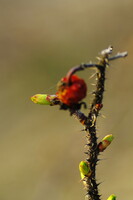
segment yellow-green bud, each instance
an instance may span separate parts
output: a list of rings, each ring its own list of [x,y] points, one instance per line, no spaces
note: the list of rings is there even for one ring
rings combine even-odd
[[[57,99],[57,96],[55,95],[39,94],[35,94],[37,95],[32,96],[31,99],[34,103],[44,105],[54,105],[54,102],[56,101],[53,101]]]
[[[109,196],[107,200],[116,200],[116,196],[113,194]]]
[[[98,143],[98,148],[100,152],[104,151],[110,144],[113,140],[114,138],[115,137],[111,134],[106,136],[105,136],[99,144]]]
[[[89,163],[85,161],[81,161],[79,165],[79,169],[82,180],[85,176],[88,176],[90,172],[90,168],[88,164]]]

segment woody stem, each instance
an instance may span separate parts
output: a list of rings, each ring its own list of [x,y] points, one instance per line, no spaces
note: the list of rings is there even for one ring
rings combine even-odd
[[[88,156],[86,160],[88,161],[90,167],[91,173],[90,177],[86,177],[86,187],[88,198],[90,200],[100,200],[100,196],[98,190],[98,185],[96,181],[96,167],[98,159],[98,153],[99,155],[98,149],[97,136],[96,129],[96,125],[97,119],[99,112],[99,108],[95,105],[99,105],[102,104],[104,90],[105,76],[106,64],[107,63],[103,62],[103,65],[98,66],[97,79],[98,79],[96,87],[96,90],[94,94],[94,98],[92,102],[86,125],[87,143],[88,149],[87,154]]]
[[[108,55],[112,53],[112,47],[110,47],[101,52],[101,58],[100,56],[99,61],[98,65],[94,65],[98,68],[97,74],[97,78],[96,91],[92,94],[94,94],[94,98],[91,104],[91,106],[87,119],[85,126],[88,150],[86,153],[88,157],[87,158],[86,160],[88,161],[90,168],[91,173],[89,177],[86,177],[86,186],[87,194],[86,196],[88,200],[100,200],[100,197],[98,189],[98,184],[96,180],[96,166],[98,161],[99,149],[98,151],[97,135],[96,126],[97,118],[99,114],[99,112],[102,107],[103,96],[104,92],[105,82],[105,77],[106,67],[108,66],[108,62],[115,59],[120,58],[127,56],[127,52],[119,53],[116,55],[112,57],[108,57],[110,56]]]

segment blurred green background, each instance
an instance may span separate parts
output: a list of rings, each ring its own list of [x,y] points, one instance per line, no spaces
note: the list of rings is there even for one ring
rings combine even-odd
[[[113,61],[107,73],[106,89],[102,114],[106,116],[105,120],[101,115],[98,121],[98,129],[99,139],[108,134],[114,134],[115,139],[111,146],[100,156],[102,160],[97,167],[97,176],[98,182],[103,182],[100,186],[100,192],[102,195],[102,199],[106,199],[110,194],[115,193],[119,200],[125,199],[132,200],[133,182],[132,167],[133,169],[133,136],[132,132],[133,128],[132,118],[133,112],[132,104],[133,100],[133,69],[132,65],[133,43],[133,0],[114,1],[99,0],[6,0],[0,0],[0,100],[0,200],[43,200],[47,199],[62,200],[79,200],[84,199],[85,192],[81,183],[78,168],[79,161],[86,159],[84,153],[85,134],[81,132],[82,127],[77,121],[70,117],[68,112],[60,111],[58,107],[48,107],[33,104],[30,100],[30,96],[39,93],[45,93],[54,94],[56,89],[56,84],[60,78],[64,76],[71,67],[84,62],[94,61],[99,52],[110,45],[114,45],[114,53],[127,50],[130,55],[125,59]],[[88,94],[93,88],[89,85],[95,81],[88,79],[93,72],[90,69],[80,73],[80,76],[85,78],[88,84]],[[93,99],[89,95],[88,102]]]

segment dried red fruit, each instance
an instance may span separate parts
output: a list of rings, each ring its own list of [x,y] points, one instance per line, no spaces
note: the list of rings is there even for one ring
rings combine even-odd
[[[58,89],[56,94],[59,100],[63,103],[69,106],[74,105],[72,104],[76,104],[84,98],[85,98],[87,92],[87,88],[86,84],[84,80],[75,75],[72,75],[71,78],[68,79],[67,77],[62,78],[59,84],[58,85]]]

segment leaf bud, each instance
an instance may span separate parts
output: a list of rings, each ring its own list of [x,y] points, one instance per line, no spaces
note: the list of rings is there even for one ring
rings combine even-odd
[[[60,101],[58,100],[56,95],[41,94],[35,94],[37,95],[33,95],[31,98],[32,101],[37,104],[46,105],[55,105],[58,104],[56,103]]]
[[[113,194],[109,196],[107,200],[116,200],[116,196]]]
[[[102,139],[102,141],[98,144],[98,148],[100,152],[103,152],[111,143],[114,138],[115,137],[111,134],[106,136]]]
[[[79,169],[81,177],[82,180],[85,176],[89,176],[90,172],[90,168],[88,162],[84,161],[81,161],[79,165]]]

